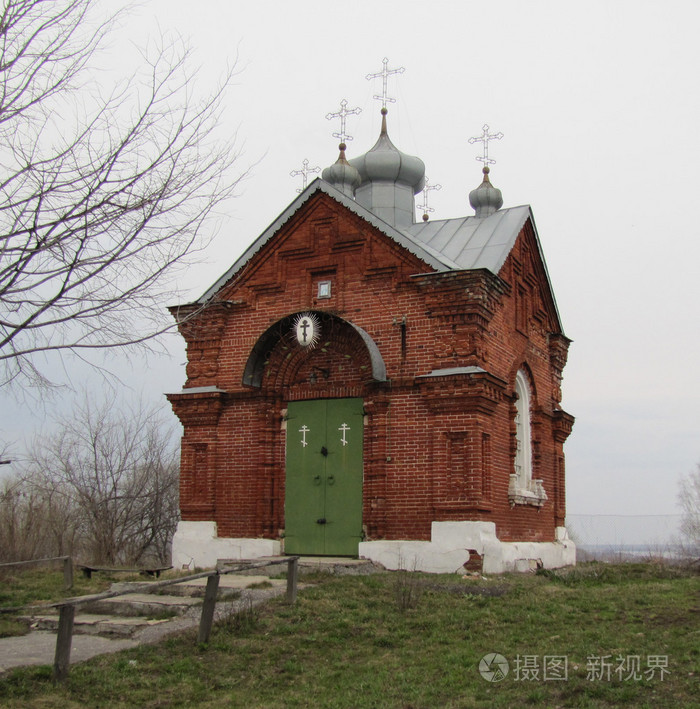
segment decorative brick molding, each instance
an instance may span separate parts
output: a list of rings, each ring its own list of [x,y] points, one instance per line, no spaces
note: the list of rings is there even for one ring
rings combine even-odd
[[[440,272],[324,192],[317,192],[283,223],[269,240],[251,250],[245,265],[210,292],[208,304],[171,309],[188,346],[188,379],[183,391],[167,396],[185,429],[182,443],[181,502],[183,522],[211,522],[219,540],[257,539],[281,542],[285,525],[286,410],[290,402],[353,397],[364,400],[362,521],[366,542],[407,540],[430,544],[432,524],[494,524],[499,543],[552,544],[565,516],[564,444],[575,419],[561,409],[561,378],[570,341],[561,333],[532,224],[527,220],[497,275],[485,269]],[[532,473],[530,485],[520,492],[512,487],[516,455],[514,377],[521,368],[527,371],[531,389]],[[296,318],[305,313],[318,317],[320,336],[314,348],[301,348],[292,329]],[[331,286],[319,298],[319,283]]]

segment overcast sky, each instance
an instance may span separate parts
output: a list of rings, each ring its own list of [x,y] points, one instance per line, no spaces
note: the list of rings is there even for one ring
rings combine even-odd
[[[467,142],[485,123],[505,136],[490,145],[493,184],[502,190],[505,207],[531,203],[566,334],[573,340],[565,373],[563,407],[578,419],[567,445],[567,501],[569,513],[642,515],[675,514],[678,477],[691,471],[700,459],[700,377],[696,369],[700,361],[700,230],[696,206],[700,183],[700,93],[698,89],[700,4],[692,1],[476,2],[471,0],[423,2],[380,0],[346,3],[287,1],[146,0],[123,23],[113,49],[101,59],[118,67],[121,43],[127,38],[138,44],[157,33],[177,32],[189,40],[201,70],[201,89],[236,60],[239,73],[227,99],[223,122],[244,152],[240,165],[254,164],[202,265],[190,272],[188,296],[199,296],[293,199],[302,182],[288,174],[308,158],[310,166],[328,167],[337,158],[337,124],[324,118],[345,100],[363,112],[348,119],[349,158],[367,151],[378,137],[380,104],[371,98],[381,87],[364,76],[381,70],[383,57],[406,72],[389,81],[389,135],[397,147],[423,159],[430,182],[443,187],[429,195],[434,219],[471,215],[467,193],[480,183],[479,148]],[[111,361],[149,399],[160,401],[162,391],[178,391],[184,382],[183,348],[173,340],[171,357],[133,363],[133,372],[120,360]],[[6,436],[17,435],[18,421],[26,434],[41,414],[4,397],[2,426]],[[81,378],[76,363],[69,363],[72,379]]]

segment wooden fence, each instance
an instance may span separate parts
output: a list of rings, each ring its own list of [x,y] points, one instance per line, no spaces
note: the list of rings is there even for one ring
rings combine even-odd
[[[54,557],[31,560],[14,562],[0,563],[0,568],[14,566],[20,566],[33,564],[46,563],[57,561],[63,562],[64,586],[67,591],[73,587],[73,564],[72,557],[68,556],[61,556],[59,557]]]
[[[169,586],[207,577],[207,582],[199,625],[197,643],[207,643],[211,632],[221,575],[279,564],[286,563],[288,567],[287,578],[286,599],[289,604],[296,603],[298,571],[298,556],[276,558],[258,562],[246,561],[223,567],[182,577],[149,583],[147,590],[141,587],[130,590],[109,591],[98,594],[69,598],[54,603],[28,606],[16,610],[29,610],[33,611],[51,608],[59,608],[59,619],[53,673],[54,681],[63,681],[68,677],[74,620],[76,608],[96,601],[145,591],[150,593]]]

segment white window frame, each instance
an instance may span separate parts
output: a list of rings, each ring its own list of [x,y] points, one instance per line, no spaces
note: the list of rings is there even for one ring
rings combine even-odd
[[[541,507],[548,498],[542,484],[542,480],[536,480],[532,478],[532,430],[531,395],[529,382],[524,370],[519,370],[515,376],[516,412],[515,416],[516,438],[516,449],[514,461],[514,472],[510,475],[509,498],[511,505],[530,505]]]

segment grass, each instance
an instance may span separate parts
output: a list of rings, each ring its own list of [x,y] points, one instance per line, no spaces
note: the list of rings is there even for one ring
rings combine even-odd
[[[3,569],[0,573],[0,608],[18,608],[23,606],[54,602],[70,597],[98,593],[109,589],[114,581],[143,581],[144,577],[131,573],[96,573],[88,580],[80,572],[75,572],[73,587],[69,590],[65,589],[62,565],[54,568],[43,566],[28,568]],[[28,623],[17,617],[20,613],[0,613],[0,638],[27,634],[29,630]],[[178,572],[169,572],[174,578]]]
[[[697,691],[700,674],[700,587],[698,574],[656,564],[605,565],[592,563],[570,570],[532,575],[510,575],[483,580],[450,576],[414,575],[420,586],[416,603],[402,606],[396,574],[326,577],[300,593],[295,607],[276,599],[250,613],[247,622],[217,625],[207,646],[198,646],[193,633],[175,636],[156,646],[145,646],[73,666],[67,683],[54,687],[48,667],[19,669],[0,678],[0,704],[4,707],[206,707],[393,707],[405,709],[423,707],[698,707]],[[483,656],[496,652],[508,659],[510,671],[502,682],[488,683],[477,671]],[[543,680],[545,656],[566,661],[568,680]],[[652,664],[666,663],[667,674],[647,676]],[[603,657],[610,663],[610,680],[606,676]],[[637,656],[641,678],[633,678]],[[596,668],[603,670],[603,678],[593,675]],[[557,668],[549,661],[550,675]]]
[[[97,593],[109,587],[110,581],[106,578],[95,577],[88,580],[77,574],[75,575],[73,589],[65,590],[62,564],[60,568],[54,569],[39,566],[32,568],[3,569],[0,575],[0,608],[15,608],[31,604],[54,602],[70,596]],[[28,624],[17,617],[16,613],[4,614],[0,615],[0,638],[26,634],[29,629]]]

